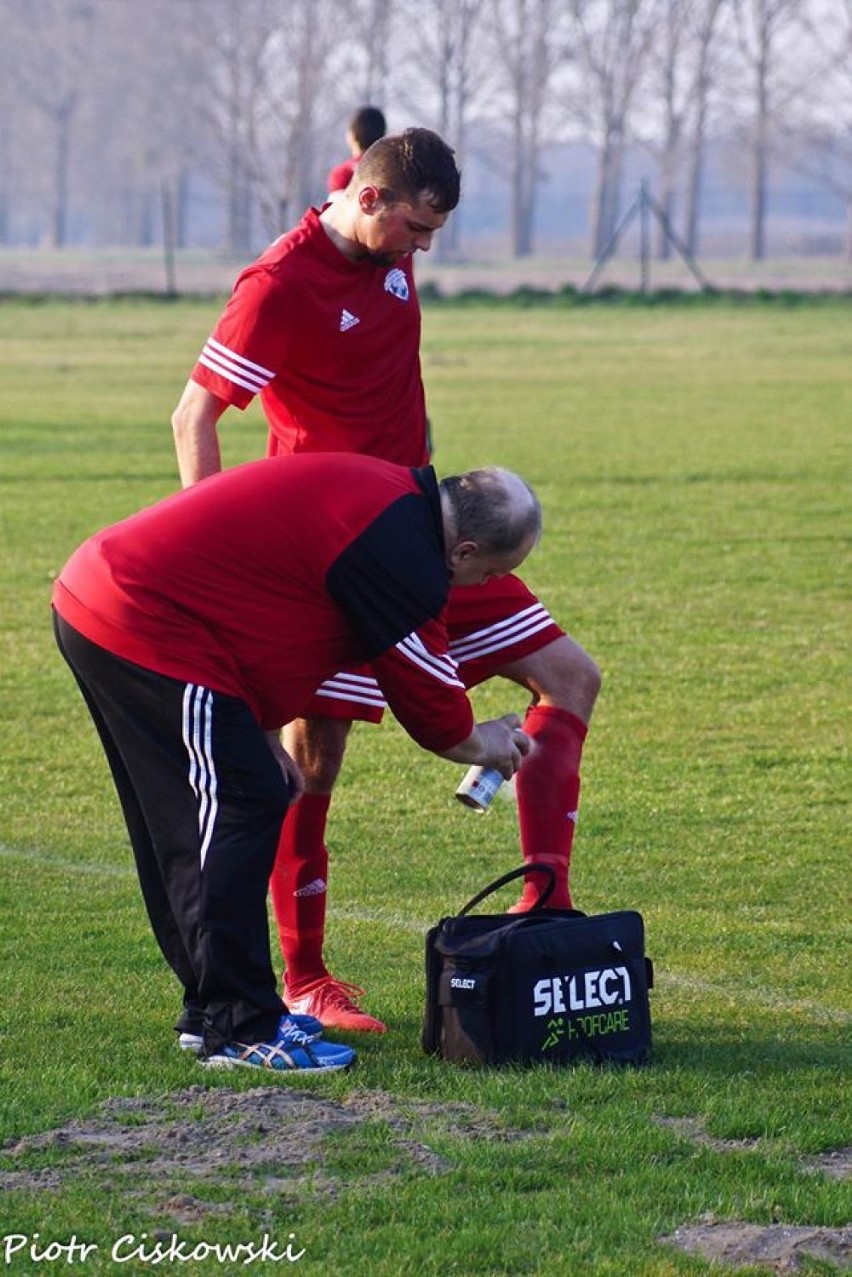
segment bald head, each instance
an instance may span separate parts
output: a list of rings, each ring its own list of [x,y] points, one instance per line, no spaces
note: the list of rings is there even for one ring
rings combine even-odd
[[[514,571],[535,546],[541,534],[541,508],[536,495],[527,483],[513,472],[497,467],[487,467],[441,480],[440,487],[447,559],[455,585],[481,584],[488,580]]]
[[[451,512],[455,540],[473,540],[484,550],[499,553],[513,553],[529,541],[533,546],[540,537],[542,520],[540,503],[531,487],[517,473],[498,467],[486,467],[443,479],[440,484],[442,499]]]

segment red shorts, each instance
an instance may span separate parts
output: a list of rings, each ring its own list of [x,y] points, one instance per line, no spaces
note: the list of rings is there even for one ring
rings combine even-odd
[[[564,634],[544,607],[519,578],[509,574],[482,585],[455,588],[450,591],[448,614],[449,650],[458,667],[459,676],[469,689],[499,673],[506,665],[546,646]],[[387,704],[367,664],[336,674],[318,688],[306,713],[312,715],[378,723]]]

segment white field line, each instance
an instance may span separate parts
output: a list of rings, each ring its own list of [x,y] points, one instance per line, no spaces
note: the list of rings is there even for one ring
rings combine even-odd
[[[665,970],[655,967],[655,983],[657,988],[668,987],[701,993],[730,1000],[742,1000],[774,1010],[801,1013],[830,1022],[845,1024],[852,1022],[852,1013],[840,1008],[827,1007],[811,1000],[781,997],[773,988],[760,985],[736,985],[731,982],[714,982]],[[131,865],[126,867],[64,859],[36,849],[14,848],[0,842],[0,858],[15,859],[83,875],[135,879],[136,875]],[[388,910],[329,905],[328,912],[331,919],[357,924],[382,926],[389,929],[424,937],[428,929],[438,921],[438,916],[429,922]]]
[[[65,870],[83,875],[122,878],[132,878],[136,875],[132,866],[115,866],[94,862],[86,862],[62,858],[33,848],[16,848],[0,842],[0,858],[22,861],[60,870]]]

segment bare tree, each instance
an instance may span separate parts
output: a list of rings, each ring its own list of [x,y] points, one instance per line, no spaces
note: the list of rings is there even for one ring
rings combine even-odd
[[[290,73],[286,97],[279,92],[273,94],[273,112],[284,133],[285,159],[280,207],[282,211],[279,230],[299,218],[310,201],[314,174],[316,134],[316,94],[324,57],[326,32],[322,30],[322,13],[320,3],[299,7],[288,25],[286,44],[281,51]],[[267,189],[265,182],[260,189]]]
[[[614,231],[618,217],[624,157],[631,111],[647,62],[647,53],[656,30],[659,0],[569,0],[574,22],[574,47],[576,63],[581,81],[578,108],[597,146],[598,154],[597,175],[592,207],[592,254],[596,259],[602,254]]]
[[[268,233],[276,234],[299,219],[310,202],[324,198],[325,183],[332,132],[336,136],[342,100],[350,112],[353,105],[348,76],[342,74],[353,53],[350,27],[341,23],[341,0],[312,0],[289,10],[287,23],[276,30],[262,54],[257,111],[253,115],[250,143],[254,181]]]
[[[74,4],[61,0],[33,0],[25,5],[18,0],[7,0],[4,11],[7,39],[11,40],[15,61],[15,83],[21,99],[21,115],[31,109],[40,117],[49,154],[45,164],[48,217],[47,241],[55,247],[63,247],[68,240],[71,160],[76,126],[83,102],[97,76],[97,27],[103,15],[103,0],[78,0]]]
[[[683,239],[690,255],[697,256],[699,244],[699,221],[703,184],[706,137],[710,94],[714,79],[714,51],[719,15],[731,0],[703,0],[700,6],[695,34],[695,61],[693,78],[691,127],[689,132]]]
[[[719,10],[727,0],[661,0],[657,34],[649,50],[649,106],[660,117],[656,131],[658,140],[646,140],[646,144],[657,157],[659,165],[659,204],[670,226],[674,225],[678,180],[686,166],[686,247],[694,254],[697,242],[699,202],[709,93],[711,82],[711,46]],[[658,225],[658,257],[666,260],[671,254],[671,239],[662,225]]]
[[[671,221],[674,210],[676,170],[689,99],[684,94],[683,67],[687,28],[692,6],[689,0],[662,0],[660,47],[657,51],[662,89],[663,125],[658,202],[667,219]],[[658,255],[661,259],[669,258],[671,241],[659,226]]]
[[[549,102],[548,90],[555,70],[565,59],[567,48],[563,6],[554,0],[491,0],[494,36],[497,58],[501,70],[510,121],[511,207],[511,240],[514,257],[524,257],[532,252],[535,203],[545,125],[545,112]]]
[[[348,33],[349,39],[358,45],[361,67],[359,86],[353,97],[352,107],[362,104],[384,105],[389,71],[388,64],[393,0],[361,0],[349,6],[348,15],[350,29]]]
[[[781,100],[790,93],[789,85],[783,84],[785,70],[784,53],[789,52],[794,60],[797,51],[790,47],[790,37],[802,14],[802,0],[735,0],[739,51],[750,80],[751,100],[749,143],[751,162],[749,256],[752,261],[762,260],[766,254],[766,225],[769,169],[772,146],[773,113],[777,112]]]
[[[87,220],[91,233],[106,242],[147,246],[157,243],[161,233],[163,185],[168,182],[174,187],[177,173],[186,166],[196,144],[197,116],[186,100],[185,89],[195,78],[187,73],[186,50],[181,45],[179,25],[169,21],[169,0],[150,0],[134,14],[126,0],[115,0],[105,6],[97,31],[97,76],[90,82],[80,123],[82,130],[76,166],[77,178],[92,202]],[[129,40],[128,21],[133,16],[133,40]]]
[[[279,27],[280,16],[277,6],[270,0],[207,0],[208,20],[199,26],[194,61],[205,85],[203,107],[218,144],[218,154],[212,158],[227,199],[226,248],[234,255],[245,255],[250,251],[252,239],[251,214],[255,193],[257,127],[265,80],[265,54]]]
[[[18,147],[21,143],[16,75],[15,42],[12,36],[12,15],[7,2],[0,11],[0,245],[9,243],[12,235],[13,193],[16,183],[16,159]]]
[[[827,0],[817,11],[805,11],[804,27],[815,55],[815,72],[807,92],[798,98],[790,115],[777,123],[775,160],[834,195],[844,205],[846,216],[844,256],[852,264],[852,0]]]
[[[404,51],[403,64],[406,83],[399,84],[400,96],[418,120],[431,123],[454,149],[458,163],[463,172],[466,164],[471,114],[483,97],[483,91],[489,83],[491,68],[485,50],[487,43],[486,22],[489,15],[488,0],[436,0],[431,6],[424,6],[421,0],[403,0],[396,10],[401,36],[396,46]],[[458,251],[464,206],[452,216],[436,242],[436,252],[441,258],[453,257]]]

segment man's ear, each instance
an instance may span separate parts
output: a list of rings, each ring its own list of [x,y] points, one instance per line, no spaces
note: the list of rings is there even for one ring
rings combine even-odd
[[[457,543],[455,547],[449,552],[449,562],[451,567],[464,563],[468,561],[479,553],[479,544],[472,540],[464,540]]]
[[[366,185],[359,190],[358,195],[359,206],[362,212],[366,214],[374,214],[383,202],[382,192],[374,185]]]

